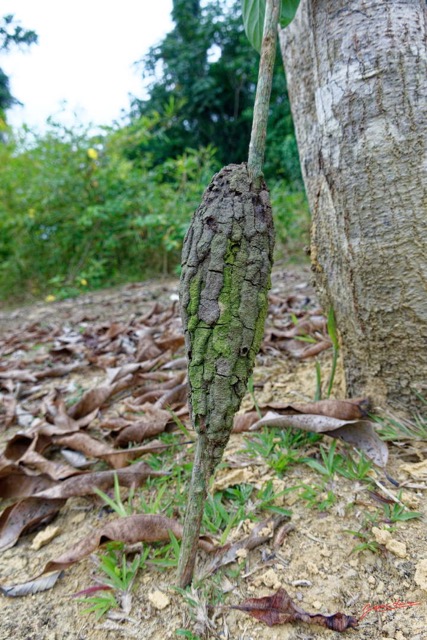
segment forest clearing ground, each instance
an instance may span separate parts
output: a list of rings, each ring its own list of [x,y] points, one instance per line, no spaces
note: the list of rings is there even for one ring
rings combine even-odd
[[[371,471],[364,479],[347,478],[337,472],[323,475],[298,458],[311,458],[321,463],[320,448],[331,444],[331,438],[306,443],[298,452],[277,432],[272,440],[267,433],[261,436],[249,433],[233,434],[212,487],[216,495],[222,491],[227,508],[247,514],[229,527],[227,542],[234,542],[246,536],[257,522],[270,518],[277,511],[291,510],[280,544],[273,545],[273,540],[239,555],[238,561],[210,574],[210,556],[201,550],[195,586],[184,595],[175,589],[176,569],[148,562],[137,573],[128,611],[120,608],[97,620],[94,615],[81,613],[85,606],[72,595],[95,584],[94,575],[98,575],[93,555],[68,568],[52,590],[20,598],[0,597],[0,640],[108,640],[112,638],[133,638],[157,640],[182,637],[239,640],[309,640],[335,637],[335,632],[317,626],[283,624],[270,628],[239,611],[226,608],[249,598],[270,595],[283,586],[296,603],[308,612],[360,615],[364,606],[417,601],[420,605],[367,615],[356,630],[348,630],[348,636],[368,640],[427,640],[427,506],[425,498],[427,486],[426,442],[404,440],[391,444],[387,474],[402,486],[402,493],[380,472]],[[68,336],[70,345],[77,344],[79,334],[87,335],[87,349],[99,348],[106,333],[117,334],[114,356],[107,350],[81,370],[72,370],[62,377],[39,379],[28,408],[58,388],[67,400],[105,382],[105,368],[123,365],[121,358],[131,354],[125,330],[134,319],[146,314],[155,301],[168,307],[177,296],[177,280],[168,280],[129,285],[112,290],[89,293],[79,298],[51,304],[41,303],[0,313],[0,336],[28,334],[37,327],[47,331],[58,330],[56,338]],[[92,497],[70,497],[51,525],[58,527],[57,537],[37,550],[31,547],[37,531],[25,535],[1,554],[0,585],[17,584],[37,574],[46,563],[115,516]],[[262,407],[272,402],[311,401],[316,391],[315,360],[263,352],[254,373],[255,399]],[[317,309],[308,269],[294,267],[274,272],[272,294],[288,301],[290,310]],[[30,370],[36,361],[47,363],[47,350],[53,346],[35,338],[8,357],[21,359]],[[185,447],[175,446],[157,457],[169,470],[174,460],[188,469],[192,454]],[[136,490],[135,505],[156,503],[156,478]],[[185,500],[174,505],[170,482],[159,508],[182,520]],[[118,417],[125,414],[126,394],[122,393],[109,402],[102,415]],[[27,429],[22,412],[19,425],[13,422],[7,430],[0,429],[0,452],[13,435]],[[397,502],[384,501],[389,493],[411,510],[422,513],[420,518],[401,520]],[[331,368],[331,353],[329,349],[318,356],[324,382]],[[339,369],[335,381],[333,396],[345,398],[342,374]],[[250,517],[250,507],[261,500],[265,498],[266,508],[258,508],[256,521]],[[244,398],[243,411],[255,408],[250,393]],[[381,482],[388,494],[368,484],[368,478]],[[250,486],[248,493],[233,497],[236,488]],[[338,443],[336,451],[346,460],[347,449]],[[226,524],[217,513],[210,514],[213,522],[216,516],[223,531]],[[197,575],[209,574],[205,580],[197,584]],[[354,551],[356,545],[365,545],[364,550]],[[274,499],[267,500],[268,486]],[[282,463],[288,454],[289,465]]]

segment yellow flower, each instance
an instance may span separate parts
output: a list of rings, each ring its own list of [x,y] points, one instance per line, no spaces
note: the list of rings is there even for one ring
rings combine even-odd
[[[45,301],[51,303],[49,302],[54,302],[56,298],[54,295],[50,294],[46,296]]]
[[[32,208],[31,207],[28,211],[28,214],[29,218],[34,219],[35,217],[36,210]]]
[[[96,160],[98,157],[98,152],[93,148],[89,148],[87,151],[87,153],[88,157],[92,160]]]
[[[81,278],[80,281],[80,285],[85,286],[87,286],[88,283],[86,279],[85,278]]]

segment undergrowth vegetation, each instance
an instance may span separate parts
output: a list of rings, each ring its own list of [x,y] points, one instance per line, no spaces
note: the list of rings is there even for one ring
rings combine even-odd
[[[156,113],[141,117],[128,126],[105,128],[96,136],[83,126],[66,127],[52,122],[46,134],[40,135],[28,130],[15,134],[8,132],[6,144],[0,144],[0,297],[18,302],[26,298],[48,296],[50,300],[74,296],[83,291],[141,279],[152,276],[176,273],[179,267],[181,244],[193,212],[199,203],[204,189],[219,166],[213,146],[189,150],[158,165],[148,149],[155,137],[165,137],[174,108],[172,104],[162,117]],[[289,191],[284,180],[271,185],[275,210],[279,250],[291,239],[300,249],[307,240],[308,213],[303,193]]]
[[[344,493],[354,486],[365,496],[372,496],[371,505],[363,501],[347,502],[345,512],[358,511],[359,528],[344,531],[354,539],[353,554],[368,552],[376,554],[382,551],[381,545],[372,538],[371,528],[378,525],[386,531],[394,532],[397,523],[420,518],[423,514],[411,510],[401,502],[402,492],[391,500],[380,500],[375,490],[381,474],[365,456],[334,440],[330,446],[322,435],[293,429],[267,428],[250,436],[245,436],[243,446],[239,453],[241,463],[246,459],[262,467],[267,475],[260,488],[248,481],[229,485],[222,489],[216,489],[214,484],[206,502],[201,531],[206,536],[213,536],[220,545],[231,544],[240,529],[250,523],[265,522],[269,516],[289,520],[297,503],[320,513],[343,508],[339,504]],[[135,514],[160,514],[171,517],[184,515],[191,472],[192,447],[183,447],[183,434],[176,432],[160,435],[160,440],[170,446],[162,452],[151,455],[146,461],[155,469],[170,470],[167,476],[148,479],[144,488],[127,492],[125,501],[117,477],[112,496],[97,490],[106,507],[120,516]],[[112,543],[96,557],[96,585],[76,594],[85,605],[81,613],[94,613],[100,618],[112,609],[124,610],[138,570],[150,569],[160,572],[176,569],[180,551],[180,541],[170,532],[170,542],[142,546],[137,554],[127,554],[123,544]],[[196,603],[187,602],[199,594],[201,589],[208,589],[210,602],[221,593],[220,601],[225,598],[222,590],[215,587],[216,581],[226,579],[238,581],[245,564],[234,564],[223,567],[218,575],[210,575],[208,581],[197,582],[191,591],[176,589],[189,605],[197,609]],[[299,464],[305,468],[303,483],[299,480],[300,472],[289,475],[291,468],[296,469]],[[275,479],[286,479],[285,488],[279,491]],[[219,468],[227,471],[228,466],[224,461]],[[273,474],[273,479],[268,479],[269,472]]]

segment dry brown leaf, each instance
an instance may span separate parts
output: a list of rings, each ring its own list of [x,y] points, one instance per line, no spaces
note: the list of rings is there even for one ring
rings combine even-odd
[[[379,466],[383,467],[387,464],[388,456],[388,447],[377,435],[373,424],[369,422],[360,420],[340,420],[327,416],[307,414],[293,415],[282,415],[272,412],[268,412],[264,417],[253,425],[250,430],[252,431],[264,426],[273,426],[281,428],[286,428],[290,427],[312,432],[317,433],[322,433],[333,438],[339,438],[363,451],[373,462]]]
[[[272,331],[272,335],[279,337],[292,338],[299,336],[313,335],[316,332],[326,332],[326,318],[322,315],[312,315],[307,318],[306,316],[302,318],[288,330],[282,331],[275,328]]]
[[[234,417],[233,428],[232,433],[239,433],[249,431],[252,426],[261,419],[256,411],[251,411],[243,414],[238,414]]]
[[[135,421],[121,417],[117,417],[115,418],[107,418],[100,421],[98,425],[100,429],[104,429],[112,431],[119,431],[126,427],[131,426]]]
[[[0,429],[2,428],[7,429],[13,422],[15,418],[15,413],[17,405],[17,399],[13,396],[0,396]],[[3,416],[1,410],[3,407]]]
[[[326,350],[332,347],[332,343],[328,340],[323,340],[315,344],[308,346],[301,350],[300,354],[297,356],[301,359],[305,359],[313,357]]]
[[[147,324],[148,320],[154,315],[159,313],[163,311],[163,307],[157,300],[153,305],[151,309],[144,315],[139,318],[138,321],[139,324]]]
[[[140,367],[140,363],[131,363],[121,366],[122,367],[107,368],[107,382],[109,385],[128,375],[136,372]]]
[[[145,454],[163,450],[169,446],[157,441],[150,443],[150,445],[143,447],[137,447],[129,449],[115,449],[108,445],[84,433],[81,432],[63,436],[54,436],[52,440],[54,444],[61,445],[73,450],[78,451],[88,456],[106,461],[111,466],[115,469],[118,469],[129,465],[132,460]]]
[[[37,382],[37,378],[29,370],[21,369],[12,369],[4,371],[0,371],[0,379],[11,380],[17,380],[23,382]]]
[[[112,447],[82,432],[79,432],[70,434],[57,436],[58,435],[52,437],[52,444],[61,445],[66,447],[83,453],[86,455],[96,458],[100,458],[103,454],[110,453],[113,451]]]
[[[59,479],[74,474],[73,469],[67,465],[48,460],[42,454],[51,444],[51,438],[42,433],[43,426],[39,432],[35,431],[26,435],[23,433],[18,433],[9,440],[0,461],[0,469],[4,475],[3,467],[12,462],[16,463],[24,474],[28,475],[33,475],[39,472],[46,473],[54,479]]]
[[[366,418],[369,407],[369,400],[362,398],[344,400],[328,399],[307,403],[293,403],[291,404],[279,402],[269,402],[265,405],[260,404],[260,406],[265,406],[275,411],[280,411],[281,414],[288,413],[294,413],[313,414],[327,416],[343,420],[356,420]]]
[[[144,411],[145,415],[141,419],[129,426],[124,428],[119,434],[116,440],[117,446],[125,446],[130,442],[140,443],[145,439],[159,434],[163,432],[167,424],[172,421],[170,413],[148,403],[139,406],[139,411]]]
[[[11,438],[10,438],[6,445],[3,455],[6,458],[10,461],[14,461],[18,462],[29,449],[34,450],[36,447],[39,451],[42,450],[39,444],[37,448],[38,439],[33,436],[30,436],[23,433],[18,433]]]
[[[156,341],[157,346],[164,350],[171,350],[173,353],[182,346],[184,345],[184,337],[182,333],[178,334],[173,332],[172,334],[163,336],[160,340],[158,338]]]
[[[76,470],[71,466],[67,464],[55,461],[49,460],[36,451],[29,449],[19,460],[19,466],[25,473],[30,474],[35,471],[39,473],[47,475],[54,480],[60,480],[76,474]]]
[[[0,379],[0,388],[2,388],[10,394],[13,394],[15,391],[17,386],[12,380],[8,379]]]
[[[59,451],[68,464],[70,464],[73,468],[82,470],[86,469],[97,462],[94,460],[89,460],[83,453],[70,449],[63,448]]]
[[[71,407],[69,408],[68,413],[72,418],[77,419],[88,414],[95,409],[99,409],[105,401],[109,399],[114,392],[115,385],[106,385],[92,389],[85,393],[81,399]]]
[[[81,427],[85,427],[89,425],[97,416],[99,412],[99,410],[96,406],[93,411],[84,416],[80,418],[76,421],[80,428]]]
[[[100,458],[109,464],[114,469],[120,469],[127,466],[136,458],[138,458],[145,454],[159,452],[169,447],[170,445],[165,444],[158,440],[154,440],[147,445],[139,447],[128,448],[128,449],[113,450],[109,453],[103,454]]]
[[[316,433],[323,433],[335,430],[349,423],[347,421],[321,415],[304,414],[283,415],[270,410],[265,416],[257,421],[249,430],[254,431],[264,426],[274,426],[282,428],[292,427]],[[353,421],[355,424],[359,421]]]
[[[5,550],[10,548],[15,545],[20,536],[31,528],[42,523],[46,523],[51,521],[65,503],[65,500],[48,500],[37,498],[28,498],[6,508],[0,516],[0,550]]]
[[[161,381],[164,376],[166,379],[157,385],[148,386],[144,385],[143,388],[137,388],[132,395],[135,399],[132,405],[129,403],[130,410],[134,410],[134,405],[140,405],[146,402],[153,403],[159,402],[160,409],[167,405],[186,403],[187,396],[186,390],[182,385],[186,372],[180,372],[172,377],[168,374],[160,372],[152,372],[158,374],[156,377]],[[144,374],[137,376],[141,379],[154,379]]]
[[[59,390],[55,390],[53,396],[50,396],[45,402],[45,411],[47,420],[55,425],[56,429],[52,429],[49,431],[45,429],[49,434],[59,432],[69,432],[78,431],[81,425],[75,420],[68,415],[65,404],[65,400]]]
[[[135,357],[136,361],[140,363],[158,358],[163,352],[156,344],[152,335],[147,332],[140,339],[137,347],[137,351]]]
[[[126,401],[125,406],[128,411],[135,412],[140,412],[140,405],[147,403],[153,404],[166,393],[162,390],[157,388],[155,389],[149,389],[141,395],[139,395],[140,389],[136,389],[134,396],[135,400],[132,402]]]
[[[85,393],[81,399],[68,410],[68,415],[77,420],[89,414],[96,409],[98,409],[113,395],[131,386],[133,377],[131,374],[122,378],[112,385],[106,385],[97,387]]]
[[[27,476],[23,473],[21,468],[18,467],[19,471],[17,472],[11,472],[7,475],[0,477],[0,497],[4,499],[29,497],[38,492],[53,486],[56,483],[47,474]]]
[[[158,477],[168,475],[165,472],[155,471],[144,462],[141,462],[124,469],[95,472],[83,473],[67,479],[49,488],[39,492],[35,497],[49,499],[66,499],[71,497],[92,495],[96,494],[95,489],[99,489],[105,492],[114,486],[114,481],[116,474],[120,486],[124,487],[139,486],[149,477]]]
[[[324,434],[334,438],[338,438],[362,451],[378,466],[383,467],[387,466],[389,450],[386,442],[382,441],[377,434],[373,423],[365,421],[359,421],[342,427],[334,432],[326,432]]]
[[[181,358],[177,358],[162,366],[163,371],[164,370],[178,370],[185,369],[186,371],[187,365],[187,360],[186,356]]]
[[[132,442],[137,443],[144,441],[144,440],[164,432],[166,424],[161,422],[152,422],[149,420],[143,419],[136,421],[123,429],[117,436],[116,441],[117,446],[123,447]]]
[[[39,371],[35,372],[35,376],[37,380],[38,380],[50,377],[62,377],[78,369],[84,368],[88,365],[88,361],[81,361],[79,362],[73,363],[65,365],[58,365]]]
[[[283,356],[283,352],[294,358],[299,359],[305,347],[303,343],[295,339],[291,339],[283,340],[280,342],[275,342],[268,339],[265,339],[263,343],[263,347],[267,349],[279,357]]]
[[[155,402],[155,407],[163,409],[163,408],[168,407],[172,408],[186,403],[188,395],[188,387],[187,383],[179,384],[168,391]]]
[[[21,597],[37,593],[51,589],[56,583],[59,578],[63,575],[63,571],[57,571],[46,576],[42,576],[36,580],[32,580],[28,582],[14,586],[0,585],[0,592],[7,597]]]
[[[2,478],[14,473],[21,474],[24,472],[20,469],[19,465],[14,461],[7,459],[4,455],[0,454],[0,477]]]
[[[115,338],[122,333],[124,333],[128,330],[128,326],[120,323],[114,323],[113,321],[107,331],[103,337],[109,340],[111,340]]]
[[[155,369],[160,368],[164,364],[170,360],[172,352],[168,351],[161,354],[156,358],[145,361],[141,364],[140,374],[139,372],[138,377],[142,377],[141,373],[146,373]]]
[[[116,519],[96,530],[81,540],[70,549],[54,560],[48,562],[41,573],[35,579],[46,573],[65,569],[79,561],[94,551],[101,545],[110,541],[120,541],[130,545],[140,542],[151,543],[165,541],[170,541],[169,531],[178,539],[182,538],[183,526],[175,520],[161,515],[145,515],[134,515]],[[200,548],[207,552],[215,551],[215,547],[211,540],[201,537],[199,541]]]
[[[258,598],[251,598],[246,600],[240,605],[230,607],[245,612],[269,626],[279,624],[301,622],[318,625],[334,631],[341,632],[357,627],[358,621],[355,617],[346,615],[339,612],[335,614],[327,616],[318,613],[310,614],[305,611],[292,600],[285,589],[281,588],[274,595]]]

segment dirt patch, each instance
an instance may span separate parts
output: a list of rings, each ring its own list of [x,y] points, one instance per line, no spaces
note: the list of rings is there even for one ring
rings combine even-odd
[[[249,597],[269,596],[282,586],[299,606],[312,613],[334,613],[338,611],[359,617],[365,604],[382,605],[399,602],[420,602],[417,606],[368,614],[348,635],[362,639],[427,640],[427,567],[425,442],[392,444],[386,473],[372,471],[376,492],[370,491],[366,483],[334,474],[327,478],[302,461],[290,464],[282,475],[263,454],[254,456],[248,445],[254,434],[233,434],[220,469],[216,472],[214,492],[242,485],[252,485],[257,493],[270,484],[276,497],[274,506],[292,511],[279,545],[271,541],[250,551],[240,551],[236,562],[200,581],[213,559],[201,550],[194,587],[185,596],[174,589],[175,569],[147,565],[137,574],[128,604],[97,620],[93,614],[81,614],[85,606],[72,595],[94,585],[94,577],[100,576],[93,556],[67,569],[52,590],[20,598],[0,597],[0,640],[107,640],[111,638],[133,638],[159,640],[182,637],[242,640],[302,640],[331,638],[335,632],[303,624],[293,626],[286,624],[271,628],[226,605],[238,604]],[[100,338],[114,323],[120,336],[119,326],[147,313],[155,301],[168,305],[176,299],[177,281],[145,283],[86,295],[71,301],[36,305],[0,314],[0,325],[4,337],[16,336],[16,348],[6,357],[25,360],[31,372],[48,360],[44,357],[55,344],[54,330],[70,338],[84,332],[93,339],[93,327],[106,323]],[[115,516],[92,498],[70,498],[50,526],[55,527],[54,534],[39,542],[40,529],[21,537],[15,546],[1,553],[0,585],[17,584],[37,574],[46,563]],[[256,402],[310,400],[315,396],[316,380],[314,359],[302,360],[267,349],[260,355],[254,377]],[[60,378],[41,380],[25,405],[30,415],[49,393],[58,388],[68,398],[103,382],[109,353],[98,353],[99,359],[81,371],[72,371]],[[296,313],[303,309],[315,310],[317,304],[309,282],[308,269],[274,272],[272,294],[288,301]],[[30,428],[23,412],[0,434],[4,446],[13,434]],[[390,513],[399,500],[423,518],[391,521]],[[229,530],[228,542],[233,542],[248,534],[256,523],[249,518]],[[105,409],[103,419],[124,415],[126,391]],[[44,338],[21,344],[18,338],[34,325],[45,330]],[[122,339],[113,367],[132,360],[126,340]],[[331,365],[330,350],[318,355],[323,379],[327,380]],[[320,442],[305,445],[300,457],[319,460]],[[345,397],[342,376],[339,372],[333,389],[336,397]],[[249,394],[243,401],[242,412],[254,409],[253,398]],[[143,487],[137,490],[146,500],[153,497],[152,489]],[[354,548],[363,543],[367,549],[355,552]]]

